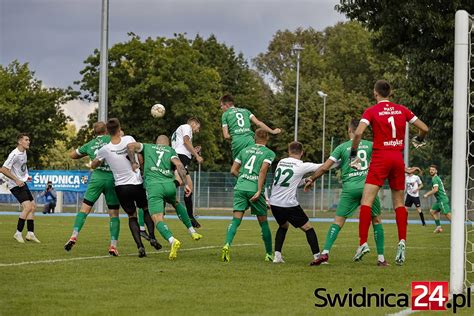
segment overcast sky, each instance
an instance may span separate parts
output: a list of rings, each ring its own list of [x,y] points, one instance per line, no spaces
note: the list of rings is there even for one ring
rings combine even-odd
[[[243,52],[245,57],[249,59],[266,50],[269,42],[277,30],[286,29],[293,30],[299,27],[314,27],[317,31],[346,19],[333,9],[338,0],[110,0],[109,31],[109,46],[127,40],[127,32],[131,31],[142,37],[171,36],[175,33],[185,32],[191,37],[198,33],[206,37],[211,34],[215,34],[218,40],[234,47],[237,52]],[[101,11],[101,0],[0,0],[0,64],[5,65],[17,58],[20,62],[28,62],[38,78],[47,86],[66,87],[81,78],[79,72],[83,67],[83,61],[100,43]]]

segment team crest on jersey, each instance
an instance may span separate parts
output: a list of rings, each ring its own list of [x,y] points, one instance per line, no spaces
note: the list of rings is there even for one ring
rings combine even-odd
[[[25,172],[27,169],[27,165],[25,162],[23,165],[22,163],[21,170],[23,172]]]
[[[81,183],[83,184],[87,184],[89,177],[85,175],[81,177]]]

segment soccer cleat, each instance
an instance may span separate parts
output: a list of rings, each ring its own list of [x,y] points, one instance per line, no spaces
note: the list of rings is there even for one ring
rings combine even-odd
[[[267,262],[273,262],[273,257],[272,255],[267,253],[265,256],[265,257],[264,261]]]
[[[357,261],[355,262],[362,260],[363,256],[368,253],[370,252],[370,250],[366,242],[360,246],[358,248],[355,255],[354,254],[353,261]]]
[[[24,243],[24,241],[21,233],[20,232],[16,232],[13,236],[14,239],[20,243]]]
[[[25,238],[28,241],[32,241],[37,243],[41,243],[35,235],[34,233],[30,232],[28,232]]]
[[[169,260],[175,260],[177,256],[177,253],[181,245],[181,242],[175,238],[171,246],[171,248],[169,256]]]
[[[314,259],[311,263],[310,261],[310,266],[317,266],[323,264],[327,264],[328,260],[329,259],[328,254],[321,254],[318,258]]]
[[[203,236],[201,234],[197,233],[192,233],[191,235],[192,239],[196,241],[200,240]]]
[[[224,262],[229,262],[230,260],[230,246],[227,244],[222,248],[221,259]]]
[[[397,265],[403,265],[405,261],[405,243],[402,241],[400,241],[397,248],[397,255],[396,253],[395,261]]]
[[[273,263],[285,263],[285,262],[282,256],[274,256]]]
[[[162,247],[162,245],[155,239],[150,239],[150,245],[154,247],[156,250],[160,250]]]
[[[190,218],[192,226],[195,228],[201,228],[201,226],[198,221],[194,218]]]
[[[433,233],[442,233],[443,231],[442,227],[441,226],[437,226]]]
[[[110,255],[115,257],[119,256],[119,255],[118,251],[116,247],[112,245],[111,244],[108,250],[109,254]]]
[[[382,262],[383,261],[378,261],[377,264],[377,266],[386,267],[391,265],[385,260]]]
[[[64,248],[66,251],[70,251],[75,244],[76,244],[77,240],[77,238],[75,237],[71,237],[68,241],[64,246]]]
[[[144,247],[140,247],[139,249],[138,247],[138,254],[139,258],[142,258],[147,256],[146,253],[145,249]]]
[[[146,231],[142,230],[140,232],[140,236],[145,239],[145,240],[150,241],[150,238]]]

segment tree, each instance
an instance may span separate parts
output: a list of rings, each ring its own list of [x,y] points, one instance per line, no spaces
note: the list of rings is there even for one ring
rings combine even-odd
[[[17,61],[13,61],[7,66],[0,66],[0,112],[2,113],[0,133],[0,158],[3,162],[10,152],[16,145],[16,135],[22,132],[28,133],[31,140],[31,145],[28,155],[28,163],[30,168],[49,167],[40,163],[40,155],[54,146],[56,139],[60,138],[69,118],[64,113],[60,106],[73,98],[75,94],[69,89],[45,88],[40,80],[36,79],[33,72],[29,69],[28,64],[21,64]]]
[[[474,13],[474,2],[466,0],[415,1],[403,0],[395,2],[386,0],[377,1],[355,0],[342,0],[336,8],[352,20],[357,20],[374,33],[373,44],[377,50],[393,54],[406,61],[407,65],[405,80],[397,81],[395,87],[405,90],[405,103],[423,120],[428,123],[430,129],[429,138],[433,145],[434,150],[429,160],[436,162],[439,156],[451,157],[452,143],[452,109],[453,87],[454,37],[454,15],[457,10],[463,9]]]
[[[221,132],[219,97],[225,92],[231,92],[237,95],[237,100],[257,113],[265,113],[265,99],[269,94],[269,89],[257,74],[250,69],[241,55],[236,56],[233,49],[217,42],[214,36],[206,40],[198,36],[193,41],[180,34],[168,39],[161,37],[142,40],[136,34],[130,34],[130,40],[113,46],[109,53],[109,117],[119,117],[125,132],[136,137],[138,141],[153,142],[158,134],[171,135],[178,126],[185,123],[190,116],[198,117],[201,122],[201,131],[192,141],[203,146],[204,168],[211,170],[226,168],[231,161],[229,146],[224,142]],[[85,60],[86,66],[80,73],[84,76],[80,82],[81,90],[85,92],[83,97],[90,101],[97,101],[99,66],[99,53],[97,50]],[[165,117],[158,120],[151,117],[149,108],[156,103],[164,104],[167,110]],[[84,127],[80,132],[80,137],[90,136]],[[94,114],[89,117],[88,129],[97,116]]]

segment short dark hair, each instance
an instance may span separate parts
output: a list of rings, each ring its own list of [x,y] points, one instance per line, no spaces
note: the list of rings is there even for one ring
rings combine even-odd
[[[232,103],[233,105],[234,101],[234,97],[230,94],[226,94],[222,96],[220,100],[223,103]]]
[[[200,120],[196,117],[192,117],[188,119],[187,122],[188,124],[192,122],[194,122],[200,125],[201,124]]]
[[[97,135],[101,135],[105,134],[107,130],[106,128],[106,124],[104,122],[100,121],[95,123],[94,122],[93,127],[94,133]]]
[[[438,170],[438,166],[434,164],[433,164],[428,167],[430,168],[436,168],[434,169]]]
[[[288,150],[290,154],[301,154],[303,151],[303,147],[302,143],[295,141],[294,141],[288,144]]]
[[[389,83],[385,80],[379,80],[375,83],[374,88],[374,89],[377,93],[378,94],[383,97],[389,97],[391,93],[391,87]]]
[[[262,128],[258,128],[255,132],[255,139],[258,140],[268,140],[269,138],[268,132],[267,132],[263,129]]]
[[[355,132],[359,124],[360,120],[355,118],[352,118],[349,123],[349,127],[352,132]]]
[[[117,134],[120,129],[120,123],[118,119],[116,118],[110,118],[107,122],[106,126],[107,130],[110,135],[114,135]]]
[[[27,137],[28,137],[30,136],[26,133],[19,133],[17,136],[17,142],[19,142],[22,138]]]

